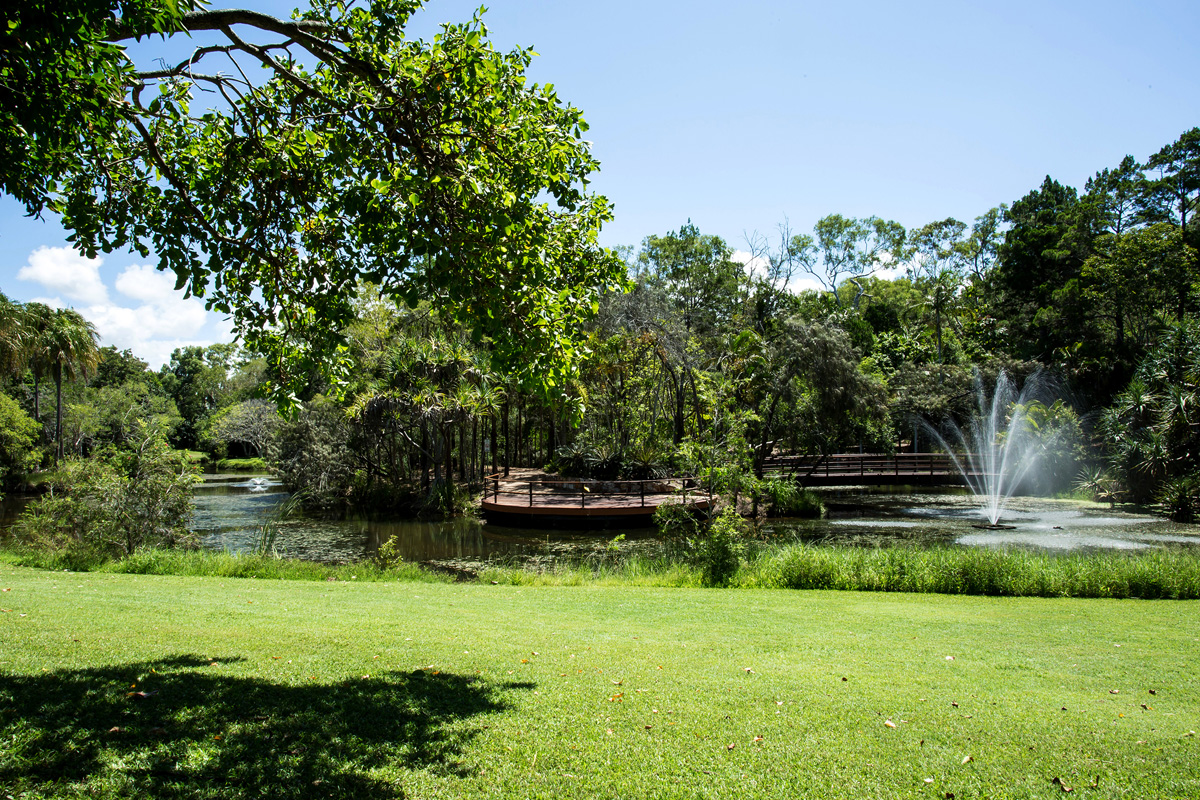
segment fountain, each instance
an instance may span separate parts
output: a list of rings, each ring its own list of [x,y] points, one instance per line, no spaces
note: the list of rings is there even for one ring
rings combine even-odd
[[[1027,406],[1040,386],[1037,374],[1027,380],[1024,388],[1019,394],[1005,372],[1000,371],[989,404],[980,375],[976,370],[975,385],[978,412],[965,431],[949,420],[945,427],[948,437],[926,423],[925,427],[949,455],[966,482],[980,502],[987,524],[976,526],[988,529],[1012,529],[1012,525],[1001,525],[1000,518],[1005,501],[1015,492],[1038,464],[1049,443],[1027,422],[1020,410]]]

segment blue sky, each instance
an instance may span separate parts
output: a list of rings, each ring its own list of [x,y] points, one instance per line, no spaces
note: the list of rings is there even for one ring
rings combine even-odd
[[[840,2],[610,0],[600,3],[494,0],[484,18],[498,47],[535,46],[532,79],[555,84],[561,97],[584,110],[601,168],[592,185],[616,204],[616,220],[601,234],[604,245],[637,244],[646,236],[676,229],[688,220],[744,251],[747,233],[772,234],[785,217],[796,231],[807,231],[824,214],[876,215],[914,226],[952,215],[967,222],[999,203],[1010,203],[1039,185],[1046,174],[1080,189],[1089,176],[1131,154],[1142,160],[1200,122],[1200,3],[1153,0],[1138,2]],[[96,323],[106,343],[130,348],[157,366],[178,346],[229,338],[226,323],[172,292],[172,280],[135,255],[109,254],[99,265],[69,253],[63,230],[53,221],[26,220],[19,205],[6,198],[0,200],[0,289],[17,300],[43,299],[74,306]],[[431,0],[409,30],[430,37],[440,21],[465,21],[479,2]],[[286,16],[294,2],[239,0],[214,6],[250,7]]]

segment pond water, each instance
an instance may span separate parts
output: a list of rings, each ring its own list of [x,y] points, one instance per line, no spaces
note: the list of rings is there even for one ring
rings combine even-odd
[[[763,534],[769,541],[858,546],[925,546],[950,544],[963,546],[1024,547],[1051,551],[1102,550],[1136,550],[1159,547],[1200,546],[1200,526],[1178,524],[1156,517],[1110,510],[1100,505],[1035,498],[1012,498],[1001,521],[1014,526],[1013,530],[984,530],[974,527],[984,521],[977,502],[966,490],[871,490],[860,488],[823,491],[829,513],[824,520],[773,520],[764,525]],[[572,532],[500,527],[472,519],[433,521],[347,519],[323,520],[303,518],[281,521],[274,544],[281,554],[320,561],[350,561],[368,556],[392,536],[398,537],[400,557],[415,561],[537,560],[604,552],[615,531]],[[287,496],[275,480],[237,476],[212,476],[197,490],[195,524],[205,547],[242,551],[256,547],[261,526]],[[656,549],[653,529],[623,531],[627,548]]]
[[[986,521],[977,499],[964,489],[924,489],[917,491],[898,489],[859,489],[824,490],[823,494],[829,513],[823,521],[783,520],[766,525],[768,535],[820,544],[882,546],[891,544],[1019,547],[1056,552],[1088,550],[1143,550],[1151,548],[1200,546],[1200,525],[1180,524],[1155,516],[1113,510],[1103,505],[1032,497],[1010,497],[999,522],[1012,529],[990,530],[980,528]]]
[[[1114,511],[1100,505],[1035,498],[1011,498],[1001,521],[1014,526],[1013,530],[984,530],[974,527],[983,521],[977,501],[964,490],[847,489],[822,490],[830,514],[824,520],[771,520],[761,530],[767,541],[858,546],[921,546],[944,545],[1030,548],[1053,552],[1088,550],[1146,550],[1151,548],[1200,546],[1200,526],[1177,524],[1158,517]],[[373,554],[381,543],[397,536],[399,556],[410,561],[466,562],[505,561],[528,563],[562,558],[603,557],[615,531],[573,532],[502,527],[464,518],[446,521],[298,518],[279,520],[274,545],[281,555],[324,562],[356,561]],[[193,524],[204,547],[235,552],[253,551],[259,545],[263,524],[271,521],[288,495],[276,480],[267,476],[207,475],[196,491]],[[652,529],[625,530],[622,551],[632,548],[654,553],[658,546]],[[17,497],[6,499],[3,524],[8,524],[24,504]]]
[[[400,557],[410,561],[477,562],[495,560],[530,561],[602,551],[615,534],[624,533],[627,541],[653,544],[655,532],[651,529],[614,532],[567,532],[501,527],[465,517],[446,521],[351,518],[331,519],[295,517],[276,521],[275,549],[284,556],[321,561],[355,561],[373,554],[381,544],[395,536]],[[234,552],[253,551],[260,543],[262,525],[272,519],[288,495],[274,478],[237,475],[208,475],[196,489],[193,529],[200,534],[203,547]]]

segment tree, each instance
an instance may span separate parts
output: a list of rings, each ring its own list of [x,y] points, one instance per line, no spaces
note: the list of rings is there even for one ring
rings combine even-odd
[[[883,220],[873,216],[864,219],[848,218],[838,214],[832,214],[818,220],[814,229],[816,247],[820,255],[820,262],[808,257],[800,259],[802,267],[820,283],[840,308],[843,302],[837,288],[844,283],[850,283],[857,288],[850,305],[856,309],[864,293],[861,282],[899,255],[905,243],[905,230],[899,223]],[[798,248],[802,253],[804,242],[799,242]]]
[[[338,357],[357,282],[370,279],[388,296],[413,303],[422,298],[469,324],[476,339],[490,339],[492,355],[532,384],[559,386],[577,356],[570,334],[593,311],[596,290],[617,285],[623,277],[620,261],[595,243],[598,228],[612,216],[609,202],[586,191],[587,178],[598,166],[582,133],[588,128],[579,110],[561,102],[551,85],[529,84],[525,74],[533,50],[495,51],[478,16],[463,25],[447,25],[431,43],[405,37],[405,25],[421,0],[371,0],[370,5],[322,0],[290,21],[242,10],[208,10],[193,0],[32,0],[9,11],[0,49],[0,99],[4,99],[2,188],[35,212],[57,212],[85,255],[124,247],[159,255],[159,268],[174,271],[180,287],[231,318],[248,345],[268,356],[273,380],[284,396],[303,391],[315,369],[337,376],[346,366]],[[199,32],[219,33],[224,42],[182,52],[178,63],[141,68],[131,63],[120,44],[146,35],[180,40]],[[212,106],[193,103],[194,91],[204,91]]]
[[[638,266],[646,271],[666,289],[673,311],[679,314],[686,330],[709,340],[731,321],[739,306],[739,295],[744,276],[741,265],[731,259],[732,250],[722,238],[714,235],[703,235],[690,221],[679,230],[661,237],[652,235],[645,238],[638,256]]]
[[[38,466],[43,454],[36,448],[39,425],[11,398],[5,394],[0,394],[0,488],[9,489],[30,470]]]
[[[56,394],[56,442],[55,463],[63,457],[62,400],[62,385],[64,380],[72,381],[79,377],[86,377],[96,365],[99,357],[98,348],[98,335],[93,325],[73,309],[57,309],[52,312],[45,327],[37,332],[33,345],[33,361],[49,373],[55,384]],[[38,366],[33,366],[34,372],[38,373]]]
[[[938,362],[943,363],[943,321],[952,310],[958,298],[963,279],[961,266],[966,244],[963,237],[968,226],[952,217],[941,221],[933,222],[912,231],[908,235],[912,256],[909,269],[909,273],[915,285],[924,292],[934,317],[934,328]]]
[[[1145,182],[1142,204],[1143,213],[1150,221],[1169,221],[1177,223],[1183,234],[1183,242],[1196,246],[1200,246],[1193,226],[1189,229],[1189,212],[1193,212],[1200,203],[1200,126],[1183,133],[1176,142],[1165,146],[1147,160],[1147,169],[1158,172],[1158,177]]]
[[[235,442],[247,445],[257,457],[262,457],[280,424],[281,419],[275,405],[262,399],[250,399],[224,409],[214,420],[212,430],[215,437],[227,443]]]
[[[1071,236],[1079,201],[1075,190],[1047,176],[1042,185],[1011,205],[1004,218],[1009,227],[999,248],[997,265],[990,275],[997,310],[1007,321],[1013,348],[1020,357],[1050,359],[1054,349],[1077,339],[1073,335],[1084,320],[1070,317],[1064,319],[1064,310],[1056,305],[1054,295],[1071,280],[1078,278],[1083,259],[1078,249],[1081,241]]]

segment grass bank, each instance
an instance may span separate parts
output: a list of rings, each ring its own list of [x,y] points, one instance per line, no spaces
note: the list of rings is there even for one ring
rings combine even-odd
[[[1064,785],[1089,798],[1200,796],[1200,676],[1200,606],[1188,602],[1036,599],[837,592],[780,592],[342,581],[328,582],[50,572],[0,565],[0,787],[13,796],[278,797],[781,798],[1030,798],[1062,796]]]
[[[1141,552],[1104,552],[1057,554],[1037,551],[955,547],[915,548],[911,547],[867,548],[795,545],[752,549],[731,580],[731,588],[900,592],[1024,597],[1128,598],[1200,600],[1200,548],[1165,549]],[[0,564],[46,569],[131,574],[325,581],[331,580],[495,583],[516,586],[604,586],[701,588],[702,569],[667,557],[653,557],[617,550],[598,553],[576,562],[558,560],[533,568],[518,565],[468,564],[458,568],[432,569],[401,561],[384,568],[374,561],[334,565],[254,555],[234,555],[222,552],[145,550],[121,561],[91,562],[69,555],[10,547],[0,548]]]

